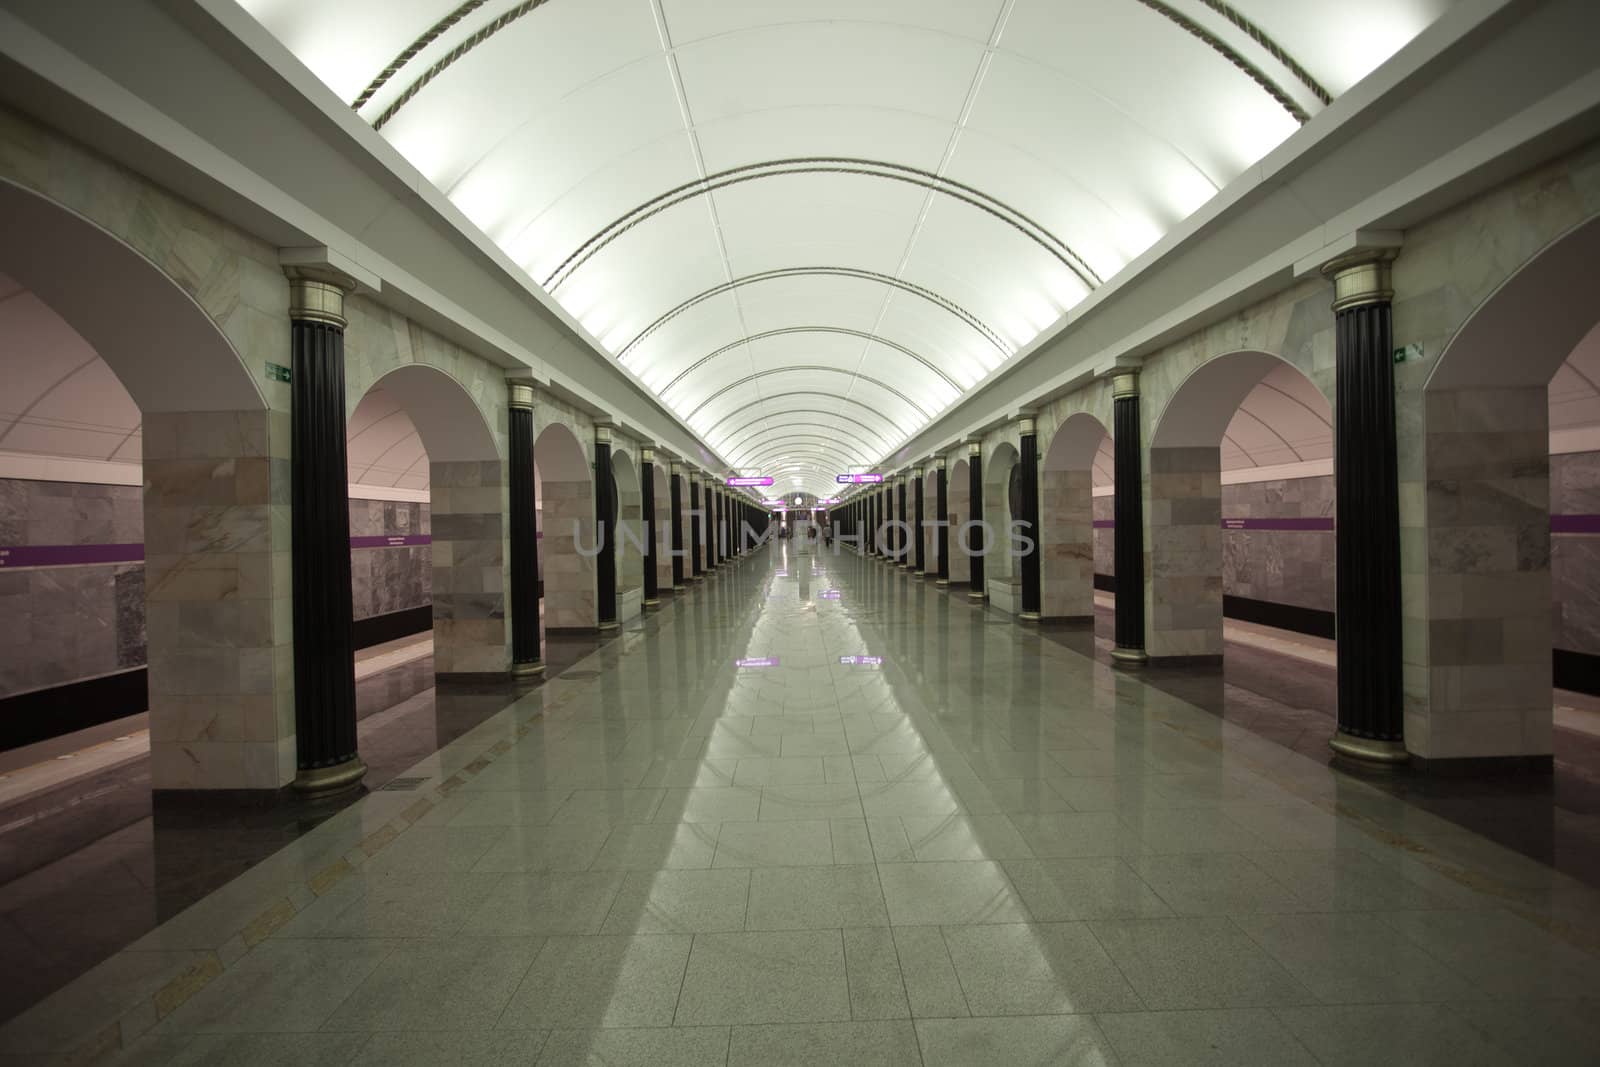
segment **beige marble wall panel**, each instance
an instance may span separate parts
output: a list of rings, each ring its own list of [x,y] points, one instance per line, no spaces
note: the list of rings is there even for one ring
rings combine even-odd
[[[1093,616],[1093,564],[1092,471],[1084,470],[1042,470],[1041,475],[1041,616],[1046,619],[1080,619]]]
[[[1161,448],[1150,450],[1146,479],[1149,507],[1146,515],[1147,557],[1147,651],[1152,658],[1222,656],[1222,566],[1220,448]]]

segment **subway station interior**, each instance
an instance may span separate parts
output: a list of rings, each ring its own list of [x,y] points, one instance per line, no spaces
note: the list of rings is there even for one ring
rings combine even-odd
[[[1600,1053],[1600,3],[1571,0],[0,0],[0,1064],[252,1065],[1592,1065]]]

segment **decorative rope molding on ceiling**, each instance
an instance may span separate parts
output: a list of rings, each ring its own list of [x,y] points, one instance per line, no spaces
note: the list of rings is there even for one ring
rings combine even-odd
[[[830,409],[814,408],[786,409],[780,412],[767,412],[742,424],[728,433],[729,438],[760,422],[770,419],[802,413],[812,413],[840,419],[857,425],[882,442],[881,448],[889,449],[888,438],[884,430],[870,425],[851,415],[847,415]],[[865,408],[898,430],[898,426],[879,410],[864,402],[817,391],[796,391],[764,397],[762,402],[793,396],[813,396],[835,401],[842,400]],[[735,410],[707,428],[706,435],[739,412]]]
[[[742,438],[736,443],[729,443],[724,450],[731,460],[746,455],[748,450],[774,443],[765,441],[758,445],[761,439],[771,434],[782,434],[777,440],[804,439],[825,440],[860,448],[863,454],[871,454],[874,446],[860,437],[837,426],[819,427],[811,423],[798,423],[799,430],[811,430],[826,429],[833,437],[824,437],[820,435],[794,432],[797,423],[787,422],[762,428]],[[828,415],[831,413],[818,409],[806,409],[796,414]],[[751,424],[746,424],[735,433],[741,432]]]
[[[833,401],[855,405],[872,413],[901,433],[906,434],[910,432],[879,408],[865,401],[850,397],[814,390],[792,390],[772,394],[761,398],[757,403],[763,403],[786,398],[804,396],[823,397]],[[705,428],[703,435],[708,437],[721,425],[748,408],[736,408]]]
[[[959,385],[931,361],[906,347],[866,331],[840,327],[818,326],[797,326],[758,332],[723,346],[696,361],[680,372],[660,390],[659,395],[664,398],[691,374],[724,355],[750,343],[779,336],[814,333],[845,335],[884,345],[915,361],[930,373],[938,377],[958,393],[962,391]]]
[[[1311,118],[1300,104],[1257,66],[1209,30],[1160,0],[1136,0],[1201,41],[1247,76],[1266,92],[1299,123],[1303,125]],[[1325,105],[1331,102],[1331,96],[1296,62],[1266,34],[1229,5],[1218,0],[1200,0],[1205,6],[1219,14],[1243,32],[1292,72]]]
[[[844,456],[857,458],[863,461],[870,453],[870,448],[857,448],[855,442],[859,440],[852,436],[850,441],[845,441],[843,431],[836,431],[840,437],[832,438],[814,434],[789,433],[785,426],[783,435],[775,439],[758,443],[753,443],[760,434],[748,439],[740,448],[727,450],[730,461],[735,468],[743,468],[750,460],[767,457],[773,450],[791,448],[790,442],[800,442],[799,447],[809,450],[823,449]]]
[[[617,353],[619,361],[625,360],[628,353],[669,321],[701,302],[751,284],[800,277],[834,277],[864,280],[892,287],[931,302],[954,315],[980,334],[1005,357],[1012,355],[1012,350],[996,331],[961,306],[933,291],[887,274],[855,268],[818,266],[775,269],[730,280],[692,296],[664,314],[646,327]]]
[[[599,251],[631,230],[671,208],[723,188],[747,182],[782,176],[820,174],[853,175],[907,183],[959,200],[1013,227],[1074,273],[1091,291],[1103,281],[1066,243],[1024,213],[974,187],[933,172],[892,162],[846,157],[801,157],[748,164],[724,170],[673,188],[637,206],[607,225],[577,248],[541,283],[552,294]]]
[[[719,397],[736,388],[773,375],[804,372],[840,374],[870,384],[895,396],[925,418],[932,419],[932,414],[904,393],[880,379],[851,370],[827,365],[813,364],[790,364],[753,373],[728,383],[710,394],[683,417],[689,420]]]

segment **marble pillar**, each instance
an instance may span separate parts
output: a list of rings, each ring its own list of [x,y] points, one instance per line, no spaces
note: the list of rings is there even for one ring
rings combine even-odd
[[[531,383],[513,382],[509,384],[509,453],[508,457],[512,650],[512,674],[519,676],[533,676],[543,673],[538,584],[538,538],[534,462],[533,389]]]
[[[964,542],[970,547],[969,574],[970,588],[967,595],[974,600],[987,598],[984,549],[992,540],[998,543],[998,537],[992,539],[985,534],[982,525],[984,518],[983,483],[983,458],[981,440],[968,441],[969,509],[969,522],[974,525]]]
[[[669,492],[670,510],[669,519],[672,578],[672,587],[674,591],[680,590],[685,586],[687,555],[684,525],[684,482],[683,467],[674,461],[669,468]]]
[[[938,524],[935,529],[935,550],[937,565],[936,585],[948,585],[950,581],[950,543],[948,481],[946,460],[941,456],[935,460],[935,516]]]
[[[643,578],[644,582],[642,603],[644,607],[654,607],[659,605],[657,542],[659,527],[656,516],[655,455],[654,447],[642,446],[640,450],[640,476],[644,549]]]
[[[335,792],[356,786],[366,769],[357,752],[346,447],[344,352],[344,297],[352,286],[337,276],[312,269],[290,268],[292,431],[292,505],[295,689],[296,693],[297,789],[309,793]]]
[[[1115,460],[1115,565],[1118,578],[1116,590],[1114,662],[1127,666],[1140,665],[1147,660],[1145,632],[1145,561],[1141,418],[1138,370],[1126,370],[1113,377],[1113,444]]]
[[[912,476],[914,480],[913,497],[914,518],[912,535],[915,539],[914,570],[919,576],[927,573],[926,538],[924,528],[926,516],[925,501],[925,477],[921,467],[912,468]]]
[[[1015,517],[1026,527],[1020,532],[1033,546],[1020,558],[1021,606],[1019,617],[1025,621],[1038,621],[1041,614],[1041,571],[1039,465],[1039,453],[1035,419],[1031,415],[1019,420],[1020,502],[1021,514]]]
[[[616,552],[618,515],[617,494],[611,454],[612,431],[610,426],[596,425],[595,430],[595,503],[597,554],[595,560],[598,626],[602,631],[618,627],[617,563]]]
[[[1383,765],[1405,761],[1401,631],[1400,546],[1390,267],[1395,252],[1361,250],[1328,263],[1323,270],[1335,285],[1336,401],[1335,405],[1336,617],[1338,656],[1338,730],[1330,745],[1340,757]]]

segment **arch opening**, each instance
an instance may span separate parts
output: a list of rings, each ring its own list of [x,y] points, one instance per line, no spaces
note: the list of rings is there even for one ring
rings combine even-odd
[[[599,625],[595,559],[579,551],[579,547],[596,544],[594,482],[588,459],[576,435],[565,424],[553,423],[540,430],[535,442],[535,475],[540,505],[540,572],[544,583],[543,620],[548,633],[593,632]]]

